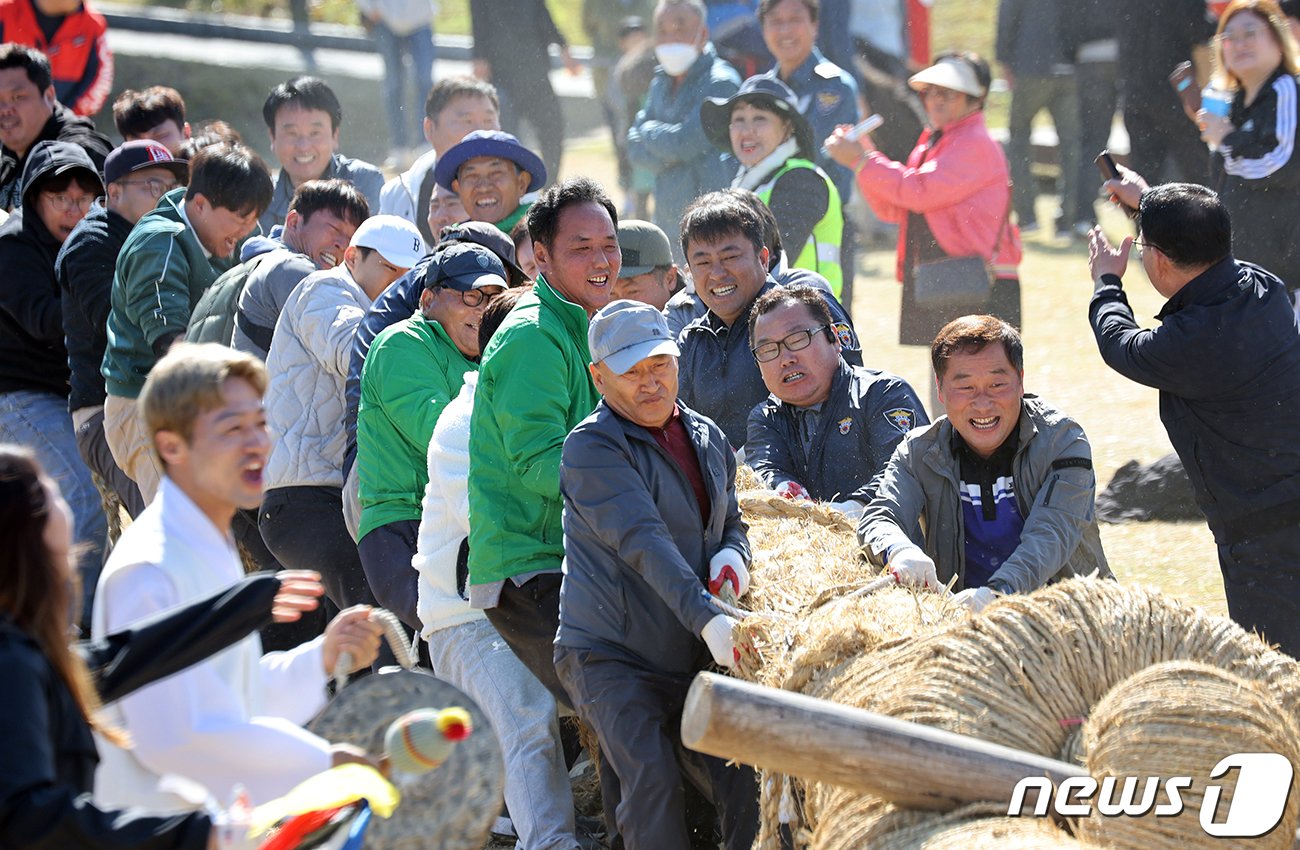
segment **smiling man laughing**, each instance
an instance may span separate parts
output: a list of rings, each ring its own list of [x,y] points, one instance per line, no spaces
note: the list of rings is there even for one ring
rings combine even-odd
[[[1095,574],[1112,577],[1102,548],[1094,510],[1095,477],[1088,440],[1079,424],[1037,397],[1024,394],[1023,344],[1015,328],[993,316],[964,316],[945,325],[931,345],[931,358],[945,415],[928,427],[912,430],[898,446],[859,525],[858,535],[871,562],[888,566],[899,583],[940,587],[956,576],[957,599],[975,612],[981,610],[1000,593],[1023,593],[1068,576]]]
[[[593,411],[600,398],[589,374],[588,318],[609,302],[611,285],[622,267],[615,206],[598,183],[579,176],[549,189],[529,210],[528,223],[539,273],[532,292],[521,299],[484,351],[470,428],[469,506],[471,519],[468,562],[470,603],[481,609],[524,664],[566,706],[569,700],[556,675],[552,647],[557,629],[563,543],[560,474],[561,449],[567,434]]]
[[[528,213],[529,205],[520,201],[526,193],[538,190],[546,183],[547,173],[542,160],[519,142],[515,136],[498,130],[477,130],[467,134],[461,142],[452,147],[436,163],[434,173],[437,184],[456,193],[470,220],[491,223],[507,233]]]

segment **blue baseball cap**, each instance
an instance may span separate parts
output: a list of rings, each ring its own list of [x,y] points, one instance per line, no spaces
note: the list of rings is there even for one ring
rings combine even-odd
[[[611,302],[597,312],[590,320],[588,332],[589,349],[594,363],[603,363],[615,374],[624,374],[646,358],[662,354],[680,356],[680,349],[673,340],[665,319],[661,312],[642,302],[620,299]]]
[[[530,182],[526,191],[533,192],[546,184],[547,171],[540,157],[522,145],[514,135],[499,130],[477,130],[469,133],[460,142],[438,157],[434,169],[434,176],[437,184],[452,191],[452,181],[456,179],[460,167],[468,160],[481,157],[496,157],[510,161],[530,175]]]

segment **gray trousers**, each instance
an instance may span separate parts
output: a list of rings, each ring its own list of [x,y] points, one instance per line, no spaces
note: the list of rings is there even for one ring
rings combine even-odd
[[[486,618],[434,631],[429,637],[428,648],[434,674],[470,695],[488,717],[499,739],[505,764],[505,802],[523,850],[570,850],[577,847],[572,794],[560,743],[556,702],[547,689],[528,671]]]
[[[693,675],[663,673],[589,650],[559,646],[555,647],[556,670],[580,718],[596,732],[606,764],[613,767],[622,793],[615,813],[626,850],[689,850],[691,843],[685,812],[684,779],[700,790],[719,811],[725,850],[751,850],[758,829],[759,794],[755,771],[747,766],[729,767],[724,760],[684,749],[680,741],[680,722],[685,699]]]
[[[1016,76],[1010,112],[1008,154],[1011,176],[1014,184],[1013,205],[1021,227],[1036,222],[1034,206],[1036,189],[1031,170],[1032,154],[1031,140],[1032,120],[1045,108],[1050,114],[1058,136],[1061,173],[1060,180],[1064,225],[1069,225],[1078,208],[1077,201],[1080,153],[1080,118],[1076,79],[1069,75],[1057,76]]]

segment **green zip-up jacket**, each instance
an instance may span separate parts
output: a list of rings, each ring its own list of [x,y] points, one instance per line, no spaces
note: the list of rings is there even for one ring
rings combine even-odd
[[[142,217],[129,234],[119,254],[112,285],[110,314],[107,323],[107,346],[101,369],[109,394],[134,400],[139,394],[148,374],[159,358],[158,347],[162,340],[185,335],[190,316],[201,295],[220,275],[234,264],[227,258],[208,258],[193,229],[185,221],[179,208],[186,192],[183,186],[162,196],[156,208]]]
[[[488,584],[531,572],[559,570],[564,555],[559,471],[563,442],[571,430],[594,410],[600,398],[589,377],[588,318],[583,308],[563,298],[540,275],[532,292],[521,299],[494,336],[483,355],[470,430],[469,515],[470,524],[469,583]]]
[[[358,414],[358,484],[361,509],[358,540],[373,529],[396,521],[421,519],[421,501],[428,482],[427,452],[435,426],[447,404],[460,393],[466,372],[478,370],[478,364],[463,355],[439,323],[418,313],[385,329],[374,341],[362,371],[360,404]]]

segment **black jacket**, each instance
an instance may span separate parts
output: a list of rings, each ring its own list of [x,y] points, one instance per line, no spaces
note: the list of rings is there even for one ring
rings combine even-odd
[[[55,275],[60,289],[62,322],[70,372],[69,410],[104,404],[106,393],[101,366],[107,343],[106,323],[111,306],[111,289],[118,254],[133,224],[119,214],[97,205],[89,211],[61,247],[55,261]]]
[[[96,131],[90,119],[78,116],[61,104],[56,103],[52,113],[33,145],[23,157],[0,145],[0,209],[11,210],[21,205],[20,183],[27,157],[39,142],[57,140],[71,143],[83,148],[94,164],[95,170],[102,174],[105,159],[114,147],[108,138]]]
[[[1072,56],[1067,49],[1063,18],[1070,14],[1063,0],[999,0],[995,50],[997,60],[1011,68],[1015,74],[1029,76],[1047,76],[1071,72]]]
[[[70,693],[33,639],[0,613],[0,680],[6,684],[0,695],[0,845],[31,850],[128,850],[206,850],[210,828],[209,818],[201,812],[167,817],[98,809],[90,798],[98,758],[93,738]],[[227,590],[171,612],[159,615],[97,642],[78,644],[104,700],[112,701],[224,649],[270,621],[271,602],[280,584],[272,575],[254,576]]]
[[[1160,417],[1185,468],[1217,544],[1226,545],[1300,521],[1300,360],[1300,339],[1292,306],[1281,280],[1261,268],[1228,257],[1185,285],[1157,314],[1163,325],[1150,331],[1138,328],[1118,277],[1106,275],[1091,302],[1090,317],[1102,357],[1113,369],[1137,382],[1159,389]]]
[[[470,0],[473,58],[488,60],[493,78],[526,79],[538,75],[545,77],[551,66],[548,48],[550,44],[564,46],[567,42],[554,22],[544,0]]]
[[[805,458],[796,410],[772,396],[754,408],[749,417],[745,459],[765,485],[773,488],[785,481],[794,481],[804,486],[815,501],[840,501],[852,499],[868,504],[875,494],[876,480],[904,435],[912,428],[930,424],[923,405],[907,381],[887,373],[863,367],[854,367],[841,360],[827,400],[823,402],[811,450]]]
[[[1238,90],[1231,108],[1230,121],[1237,129],[1225,137],[1222,149],[1213,159],[1219,191],[1233,223],[1233,254],[1264,268],[1281,278],[1290,290],[1300,289],[1300,241],[1297,237],[1297,223],[1300,219],[1300,154],[1296,150],[1300,87],[1296,79],[1280,68],[1261,90],[1250,107],[1244,105],[1244,94]]]
[[[743,446],[747,436],[748,417],[753,408],[769,395],[749,345],[749,315],[747,310],[728,327],[710,311],[684,328],[678,338],[681,355],[679,362],[679,394],[682,401],[712,419],[722,430],[734,448]],[[862,365],[860,346],[845,313],[833,296],[826,292],[824,296],[842,342],[844,359],[854,365]],[[755,300],[779,284],[771,276],[755,296]]]
[[[707,527],[703,525],[695,493],[685,474],[647,429],[618,416],[604,401],[565,438],[560,469],[565,555],[556,644],[575,648],[598,649],[604,654],[626,658],[657,672],[696,673],[710,657],[699,632],[718,612],[706,601],[710,559],[723,547],[733,548],[748,562],[750,549],[734,490],[735,459],[722,433],[712,421],[679,404],[680,414],[694,445],[711,506]]]
[[[69,374],[58,285],[55,278],[54,263],[61,244],[46,228],[31,202],[32,190],[42,177],[59,169],[77,166],[93,171],[95,167],[85,151],[71,143],[41,142],[34,147],[27,158],[21,187],[29,209],[18,211],[0,226],[0,394],[27,390],[47,392],[66,397],[69,392],[68,378]]]

